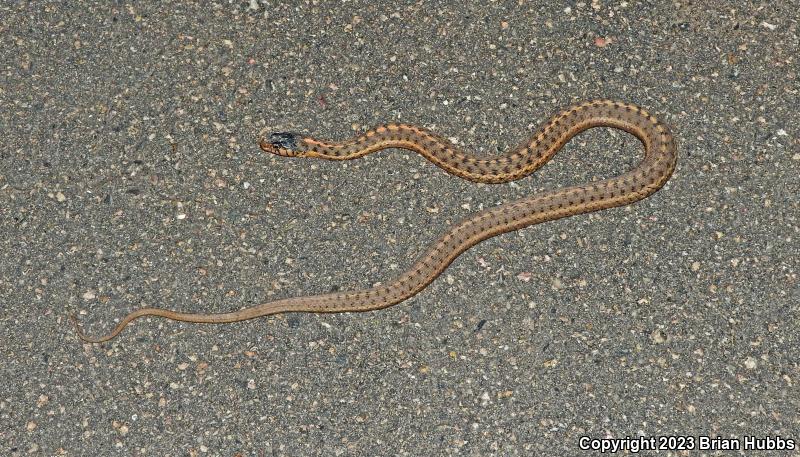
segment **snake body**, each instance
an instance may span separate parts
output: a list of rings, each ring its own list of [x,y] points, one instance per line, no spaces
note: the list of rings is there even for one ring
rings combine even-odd
[[[155,308],[143,308],[130,313],[107,335],[94,338],[84,334],[72,316],[79,337],[85,342],[98,343],[115,338],[131,321],[144,316],[158,316],[179,321],[202,323],[230,323],[279,313],[298,312],[329,313],[368,311],[382,309],[403,301],[421,291],[446,269],[451,262],[472,246],[491,237],[532,225],[565,217],[630,204],[651,195],[663,186],[670,177],[676,165],[677,151],[674,139],[668,127],[646,111],[632,104],[607,100],[595,100],[574,105],[562,111],[540,126],[528,142],[504,154],[490,158],[479,158],[459,149],[450,142],[423,128],[404,124],[391,124],[380,126],[354,139],[339,143],[322,141],[292,133],[275,133],[259,143],[262,150],[279,156],[316,158],[332,160],[350,160],[387,148],[401,148],[417,152],[447,172],[474,182],[491,183],[509,182],[526,176],[542,166],[576,134],[593,127],[610,127],[629,132],[642,142],[645,152],[644,159],[633,169],[621,175],[588,184],[563,188],[524,198],[479,212],[456,224],[439,237],[413,265],[392,281],[366,289],[282,299],[231,312],[211,314],[187,313]]]

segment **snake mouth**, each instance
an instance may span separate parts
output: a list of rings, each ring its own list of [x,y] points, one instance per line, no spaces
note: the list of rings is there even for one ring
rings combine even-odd
[[[290,132],[277,132],[269,135],[268,139],[263,139],[258,143],[262,150],[276,155],[288,157],[297,157],[302,155],[302,152],[299,147],[300,135]]]

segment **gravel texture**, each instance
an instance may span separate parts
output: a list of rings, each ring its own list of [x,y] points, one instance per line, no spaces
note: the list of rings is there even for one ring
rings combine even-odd
[[[800,292],[797,254],[800,236],[800,43],[796,2],[576,2],[524,1],[465,6],[460,2],[300,2],[292,7],[254,0],[247,2],[37,2],[4,2],[0,7],[0,304],[0,455],[370,456],[375,455],[582,455],[580,437],[666,436],[779,437],[800,447]],[[599,96],[639,103],[672,125],[680,146],[677,172],[663,190],[636,205],[548,223],[489,240],[468,251],[423,293],[396,307],[367,314],[279,316],[220,326],[140,319],[107,345],[82,345],[66,317],[75,312],[89,333],[105,333],[126,313],[146,305],[207,312],[238,309],[276,298],[371,285],[397,274],[450,224],[473,212],[519,196],[617,174],[637,163],[641,147],[633,137],[613,130],[582,133],[536,175],[506,186],[476,185],[451,177],[412,153],[391,150],[350,163],[266,157],[255,145],[260,133],[286,129],[341,140],[380,122],[401,121],[423,125],[487,156],[517,144],[558,107]],[[662,451],[659,455],[717,455],[711,452]],[[756,455],[800,455],[788,450]]]

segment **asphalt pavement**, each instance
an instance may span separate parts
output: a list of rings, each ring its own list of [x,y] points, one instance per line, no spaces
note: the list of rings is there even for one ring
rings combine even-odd
[[[613,456],[656,443],[662,455],[800,455],[800,198],[800,42],[796,2],[455,2],[250,2],[2,2],[0,15],[0,455],[374,456],[379,455],[586,455],[593,447],[628,446]],[[635,205],[555,221],[493,238],[464,253],[425,291],[401,304],[378,312],[334,315],[290,314],[224,325],[186,324],[151,317],[137,321],[108,344],[81,344],[67,318],[74,312],[89,334],[106,333],[128,312],[150,305],[200,313],[235,310],[280,298],[370,286],[398,275],[449,225],[477,211],[537,192],[614,176],[636,165],[642,146],[627,133],[600,128],[583,133],[533,176],[506,185],[476,185],[448,175],[415,154],[394,149],[346,163],[267,156],[256,146],[261,134],[290,131],[342,140],[384,121],[420,124],[487,158],[518,144],[559,107],[597,97],[637,103],[672,126],[680,150],[676,173],[662,190]],[[704,448],[740,446],[730,452]],[[746,446],[773,447],[756,453]]]

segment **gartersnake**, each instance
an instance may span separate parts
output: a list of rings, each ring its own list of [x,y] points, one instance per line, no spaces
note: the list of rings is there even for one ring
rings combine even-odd
[[[295,312],[333,313],[377,310],[396,304],[418,293],[436,278],[459,255],[482,240],[531,225],[570,216],[629,204],[649,196],[663,186],[675,169],[677,154],[676,145],[668,127],[639,107],[626,103],[604,100],[596,100],[575,105],[562,111],[541,126],[528,142],[502,155],[486,159],[478,158],[460,150],[450,142],[422,128],[404,124],[388,124],[369,131],[357,138],[341,143],[325,142],[291,133],[276,133],[259,143],[264,151],[282,156],[319,158],[333,160],[350,160],[387,148],[401,148],[417,152],[447,172],[474,182],[493,183],[509,182],[528,175],[543,165],[577,133],[592,127],[611,127],[626,131],[637,137],[644,145],[645,157],[635,168],[622,175],[584,185],[563,188],[524,198],[479,212],[453,226],[429,247],[421,258],[397,278],[385,284],[366,289],[283,299],[232,312],[213,314],[184,313],[155,308],[145,308],[129,313],[108,335],[92,338],[84,334],[72,315],[78,335],[83,341],[94,343],[104,342],[116,336],[132,321],[143,316],[159,316],[178,321],[205,323],[230,323],[278,313]]]

